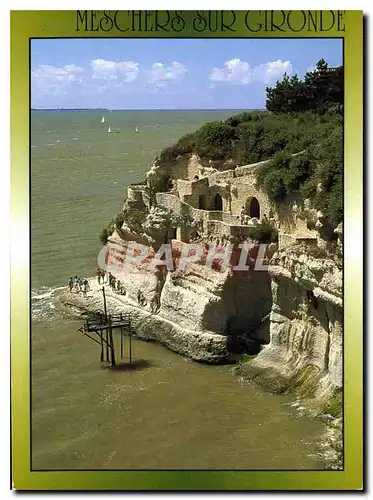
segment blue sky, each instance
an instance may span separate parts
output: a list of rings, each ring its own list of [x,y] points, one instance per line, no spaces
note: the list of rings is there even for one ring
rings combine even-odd
[[[240,109],[265,108],[265,88],[274,84],[285,72],[302,76],[322,57],[333,67],[343,63],[342,41],[335,39],[130,39],[102,39],[76,39],[32,40],[31,51],[31,105],[35,108],[95,108],[99,107],[113,109]]]

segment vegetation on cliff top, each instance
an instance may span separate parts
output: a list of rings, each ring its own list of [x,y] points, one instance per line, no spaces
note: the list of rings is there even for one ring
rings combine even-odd
[[[103,228],[99,236],[99,239],[104,246],[107,242],[109,237],[113,234],[116,229],[120,229],[124,221],[124,214],[122,213],[118,213],[116,217],[111,220],[106,227]]]
[[[325,60],[319,60],[314,71],[306,73],[302,80],[295,76],[290,78],[286,75],[272,88],[267,88],[266,111],[260,112],[244,112],[230,118],[223,122],[208,122],[195,132],[182,137],[175,145],[162,150],[160,157],[161,163],[175,162],[177,157],[197,153],[203,162],[207,163],[211,160],[223,163],[229,160],[235,165],[243,165],[273,158],[273,160],[260,169],[258,176],[258,184],[274,202],[281,202],[292,192],[300,190],[305,197],[312,198],[317,209],[321,210],[334,226],[342,220],[343,198],[343,67],[330,70]],[[292,158],[291,154],[306,151],[301,155]],[[226,165],[221,168],[233,168]]]

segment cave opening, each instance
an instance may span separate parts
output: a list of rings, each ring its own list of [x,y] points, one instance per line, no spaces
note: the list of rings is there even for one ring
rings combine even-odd
[[[250,216],[251,217],[260,218],[260,207],[259,202],[256,197],[251,197],[246,201],[246,205],[245,210],[246,208],[246,214]]]
[[[315,297],[314,293],[311,291],[307,290],[306,293],[307,293],[307,297],[308,303],[312,305],[313,308],[317,310],[318,308],[318,301],[317,297]]]
[[[215,196],[214,201],[214,210],[222,211],[223,207],[223,203],[221,195],[218,192]]]

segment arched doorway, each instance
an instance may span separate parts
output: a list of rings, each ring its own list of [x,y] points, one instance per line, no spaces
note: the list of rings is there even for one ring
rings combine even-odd
[[[222,211],[223,207],[223,203],[221,195],[218,192],[215,196],[214,201],[214,210],[217,210]]]
[[[245,208],[246,210],[246,214],[252,217],[260,218],[260,206],[258,201],[256,197],[252,197],[247,199]]]
[[[199,196],[199,204],[198,208],[204,210],[206,210],[206,195],[204,194],[200,195]]]

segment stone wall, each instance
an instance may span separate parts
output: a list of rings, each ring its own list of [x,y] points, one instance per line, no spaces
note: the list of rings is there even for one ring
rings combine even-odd
[[[188,197],[189,204],[198,208],[198,198],[200,194],[206,194],[208,190],[209,184],[208,178],[207,177],[192,181],[182,180],[177,180],[177,189],[179,196],[182,201],[186,201],[185,197]],[[195,200],[193,204],[189,202]]]
[[[279,232],[278,235],[278,244],[279,248],[284,248],[295,244],[296,239],[295,235],[281,232]]]
[[[264,165],[270,161],[272,161],[270,159],[259,162],[251,164],[238,167],[235,169],[236,177],[240,177],[248,175],[251,175],[255,169]]]
[[[178,196],[168,193],[156,193],[156,199],[158,204],[163,206],[174,212],[175,214],[184,216],[188,215],[193,218],[197,220],[202,220],[206,218],[206,214],[209,211],[200,210],[191,206],[180,200]]]
[[[259,189],[256,184],[256,175],[259,168],[271,160],[268,160],[222,171],[216,171],[212,168],[205,169],[201,164],[197,155],[193,155],[188,159],[179,158],[175,164],[158,166],[155,170],[158,174],[174,177],[175,191],[182,202],[186,203],[188,207],[183,207],[183,213],[188,213],[193,217],[203,221],[209,220],[220,221],[226,224],[204,224],[203,231],[206,236],[210,238],[213,231],[217,231],[217,235],[226,237],[247,234],[247,230],[240,228],[240,216],[243,206],[247,215],[256,216],[256,211],[250,208],[257,202],[259,206],[259,218],[267,217],[274,220],[281,236],[279,246],[286,246],[300,238],[319,238],[318,231],[308,228],[307,215],[303,210],[304,201],[301,193],[293,192],[283,203],[275,204],[271,202],[265,192]],[[164,199],[164,204],[173,210],[180,211],[181,207],[178,202]],[[216,214],[207,215],[208,211],[215,212],[218,200],[221,200],[222,214],[221,218]],[[225,225],[238,226],[232,229]],[[199,180],[194,180],[195,175],[199,176]],[[187,231],[183,232],[185,239]],[[194,212],[192,208],[199,211]]]
[[[217,239],[233,237],[242,237],[247,238],[250,230],[249,226],[244,226],[240,225],[240,219],[228,213],[220,211],[203,210],[197,209],[183,202],[175,195],[167,193],[156,193],[157,203],[166,207],[178,215],[189,216],[196,221],[200,221],[202,225],[202,233],[200,236],[205,237],[211,240],[211,238]],[[184,239],[187,232],[184,227]],[[181,239],[183,242],[188,240]]]
[[[232,170],[228,170],[220,172],[215,172],[209,175],[209,179],[211,183],[215,184],[219,182],[226,182],[232,180],[236,175],[235,170],[230,169]]]
[[[265,193],[257,188],[256,185],[255,174],[251,172],[249,175],[234,178],[231,183],[231,213],[238,216],[241,212],[242,206],[246,207],[250,200],[255,197],[258,200],[260,208],[260,218],[265,214],[269,219],[270,210],[274,211],[274,207]]]
[[[132,208],[138,210],[143,211],[147,210],[148,206],[148,200],[146,196],[145,189],[145,185],[131,185],[127,187],[127,198],[124,205],[123,209]]]
[[[217,208],[216,201],[216,197],[218,194],[221,198],[222,206],[222,211],[229,211],[230,207],[230,195],[226,185],[215,184],[211,184],[211,179],[207,177],[203,177],[199,179],[191,181],[181,180],[177,180],[177,190],[179,198],[186,203],[195,208],[199,208],[205,210],[213,210]]]
[[[179,179],[189,180],[193,180],[195,176],[199,176],[201,171],[202,167],[199,157],[194,154],[189,157],[180,156],[173,162],[165,163],[151,166],[153,168],[147,173],[147,177],[153,177],[153,181],[155,185],[164,178],[171,178],[175,181]]]

